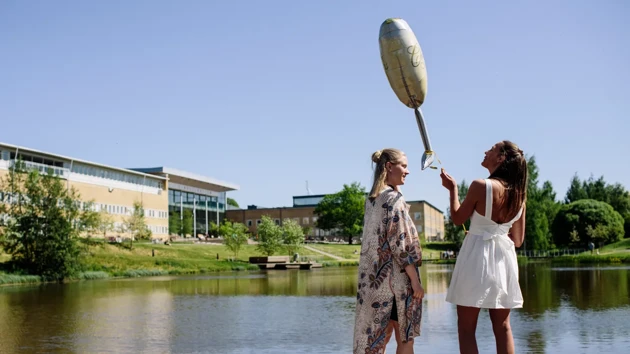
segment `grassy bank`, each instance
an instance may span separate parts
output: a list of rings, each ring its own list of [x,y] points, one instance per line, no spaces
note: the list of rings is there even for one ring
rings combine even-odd
[[[310,247],[317,249],[348,260],[359,260],[361,245],[337,244],[309,244]],[[435,260],[438,262],[450,263],[451,260],[440,260],[440,252],[448,250],[455,250],[454,244],[447,242],[436,242],[432,243],[428,243],[422,246],[423,252],[423,259],[428,260]]]
[[[592,255],[590,251],[582,253],[578,255],[557,257],[552,259],[552,263],[557,264],[601,264],[630,263],[630,238],[602,247],[599,251],[599,255],[595,251]]]
[[[85,251],[83,271],[70,280],[83,280],[102,279],[116,277],[130,277],[153,276],[175,274],[190,274],[232,271],[259,270],[258,266],[249,264],[249,257],[262,255],[256,250],[254,245],[244,245],[237,257],[222,245],[210,244],[175,243],[169,246],[161,244],[156,244],[136,242],[130,250],[128,244],[111,244],[99,241],[88,241],[82,240],[82,245]],[[0,272],[0,285],[9,284],[29,284],[43,282],[39,276],[16,274],[9,274],[5,272]],[[324,266],[344,266],[351,262],[338,262],[331,258],[303,248],[299,253],[302,259],[320,263]],[[10,260],[8,255],[0,253],[1,264]],[[275,255],[288,255],[287,251],[283,249]]]

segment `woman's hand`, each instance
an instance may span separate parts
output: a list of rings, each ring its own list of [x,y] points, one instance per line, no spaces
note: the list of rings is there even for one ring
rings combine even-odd
[[[452,191],[457,187],[457,184],[454,178],[450,176],[442,167],[440,176],[442,180],[442,184],[447,190]]]
[[[412,281],[413,297],[414,299],[418,300],[422,300],[424,296],[424,290],[422,286],[417,279],[416,281]]]

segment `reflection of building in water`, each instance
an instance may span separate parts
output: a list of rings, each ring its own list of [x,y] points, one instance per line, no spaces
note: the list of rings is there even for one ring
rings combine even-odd
[[[170,346],[169,342],[175,329],[173,295],[167,290],[152,289],[145,291],[132,287],[128,289],[129,294],[112,292],[108,292],[103,296],[80,302],[79,309],[74,312],[76,325],[73,346],[77,352],[105,351],[124,352],[136,352],[159,353]]]
[[[427,264],[420,268],[425,268],[422,277],[424,284],[425,291],[427,292],[426,300],[426,308],[429,313],[441,315],[440,312],[444,307],[451,307],[450,303],[445,303],[445,299],[452,271],[452,266],[446,265],[441,265]]]
[[[23,309],[16,305],[14,299],[17,296],[12,296],[8,293],[0,293],[0,313],[5,315],[0,316],[0,333],[2,333],[2,339],[0,343],[0,353],[17,353],[22,345],[20,342],[23,323],[28,323],[26,319],[27,315],[26,311],[18,311]],[[5,314],[10,314],[9,317]]]

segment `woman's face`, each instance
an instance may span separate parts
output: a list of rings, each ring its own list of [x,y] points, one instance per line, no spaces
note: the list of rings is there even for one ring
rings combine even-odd
[[[485,156],[481,164],[484,167],[488,169],[491,174],[498,168],[505,159],[505,156],[501,153],[502,143],[500,142],[493,145],[490,149],[485,152]]]
[[[406,176],[410,173],[407,167],[409,166],[407,165],[408,161],[407,158],[404,154],[399,161],[393,162],[389,162],[386,164],[387,174],[387,184],[394,186],[400,185],[404,185],[405,180]]]

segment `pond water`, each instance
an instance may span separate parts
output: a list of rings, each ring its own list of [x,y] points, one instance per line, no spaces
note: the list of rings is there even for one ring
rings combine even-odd
[[[0,353],[68,353],[119,353],[123,352],[144,353],[351,353],[357,280],[357,267],[316,269],[309,271],[292,270],[193,276],[161,277],[80,282],[62,285],[18,286],[0,287]],[[512,325],[518,353],[628,353],[630,346],[630,266],[557,267],[544,264],[530,264],[520,268],[521,284],[525,300],[524,309],[513,310]],[[444,301],[453,266],[425,264],[420,270],[426,292],[421,335],[415,343],[416,353],[458,353],[455,306]],[[481,353],[495,353],[494,340],[487,311],[482,311],[476,332]],[[395,342],[393,338],[386,352],[395,353]]]

